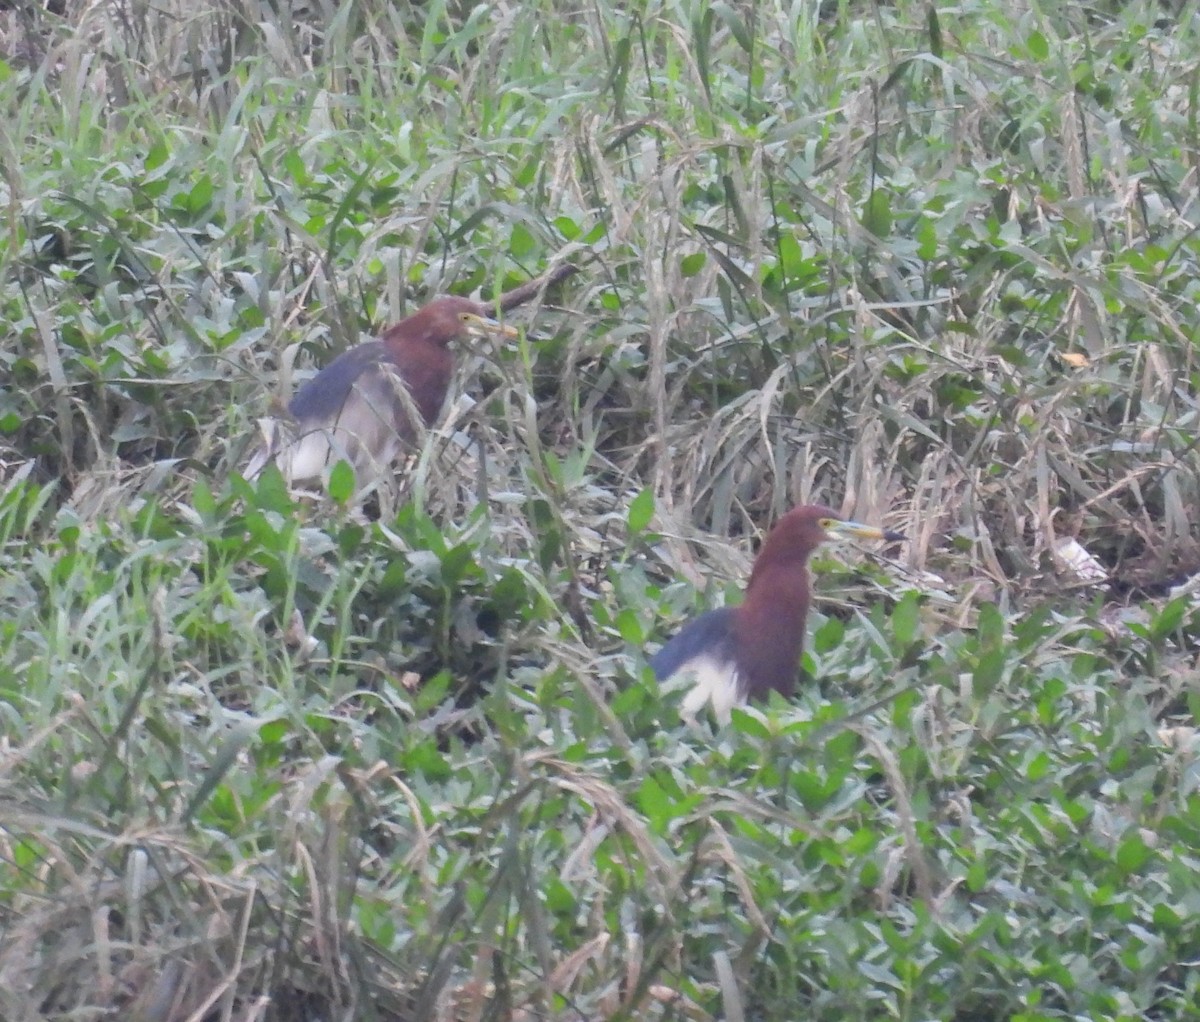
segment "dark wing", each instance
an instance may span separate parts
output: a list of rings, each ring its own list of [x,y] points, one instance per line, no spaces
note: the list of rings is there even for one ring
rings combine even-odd
[[[366,342],[342,354],[299,390],[289,407],[299,427],[292,443],[279,451],[275,461],[291,484],[318,480],[335,463],[345,458],[354,468],[360,485],[388,472],[400,445],[413,437],[411,402],[399,370],[382,342]]]
[[[734,608],[726,607],[707,612],[689,622],[685,627],[650,658],[649,664],[658,679],[663,682],[688,664],[702,658],[707,659],[715,663],[731,663],[735,660]]]
[[[386,359],[386,350],[382,342],[374,341],[359,344],[347,350],[301,387],[290,403],[289,410],[299,422],[333,422],[339,417],[355,383],[365,372]]]

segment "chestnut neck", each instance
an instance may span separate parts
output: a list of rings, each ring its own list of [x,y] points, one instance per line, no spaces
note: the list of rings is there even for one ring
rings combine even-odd
[[[761,556],[753,571],[744,602],[736,611],[735,630],[741,691],[750,699],[765,697],[772,688],[787,697],[794,690],[799,663],[805,640],[805,626],[810,599],[810,588],[805,556],[763,560]]]
[[[454,360],[448,346],[429,339],[427,335],[405,333],[394,326],[383,339],[389,360],[395,365],[409,390],[426,425],[432,426],[441,410],[453,376]]]

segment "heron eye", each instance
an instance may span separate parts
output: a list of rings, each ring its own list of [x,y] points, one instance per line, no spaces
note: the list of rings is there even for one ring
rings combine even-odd
[[[818,524],[822,529],[827,529],[831,527],[834,523],[834,519],[828,518],[819,519]]]

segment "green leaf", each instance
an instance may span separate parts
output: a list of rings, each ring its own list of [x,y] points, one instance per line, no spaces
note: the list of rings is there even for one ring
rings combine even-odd
[[[310,178],[304,159],[296,149],[291,149],[283,156],[283,163],[284,167],[294,182],[301,185],[307,184]]]
[[[646,702],[646,688],[641,685],[631,685],[619,691],[611,700],[610,705],[611,711],[620,719],[624,720],[633,716],[640,711]],[[653,677],[652,673],[647,666],[645,673]]]
[[[244,747],[252,740],[258,729],[257,722],[253,718],[243,720],[225,732],[218,744],[210,765],[191,796],[181,815],[181,821],[187,824],[210,797],[214,797],[220,784],[237,761]]]
[[[382,598],[388,599],[400,595],[407,587],[407,576],[409,565],[406,559],[398,557],[392,559],[385,570],[379,584],[379,593]]]
[[[838,784],[830,781],[811,771],[795,770],[790,777],[792,787],[804,805],[805,809],[815,813],[824,807],[837,789]]]
[[[977,860],[968,868],[965,879],[967,887],[972,893],[977,893],[985,889],[989,882],[989,872],[985,861]]]
[[[917,245],[917,252],[918,257],[928,262],[934,260],[938,253],[938,239],[935,221],[929,217],[921,217],[916,231]]]
[[[624,641],[634,646],[641,646],[645,640],[645,633],[640,618],[632,608],[625,608],[616,615],[615,622],[618,631]]]
[[[641,811],[648,819],[653,829],[661,833],[665,830],[671,816],[671,803],[664,789],[653,777],[647,776],[643,781],[638,791],[638,804]]]
[[[214,188],[212,180],[208,175],[204,175],[195,183],[189,193],[187,200],[187,209],[194,215],[198,215],[207,211],[212,200],[214,192]]]
[[[346,504],[355,491],[355,474],[353,469],[346,460],[342,458],[331,470],[327,489],[330,496],[334,501],[340,504]]]
[[[533,598],[522,574],[516,567],[510,567],[501,576],[492,588],[489,604],[502,621],[512,619],[520,609],[529,607]]]
[[[561,529],[555,524],[551,524],[542,528],[538,544],[537,556],[539,565],[545,573],[551,570],[563,547],[563,535]]]
[[[211,490],[207,483],[202,477],[198,477],[193,487],[192,506],[203,519],[210,520],[216,516],[217,505]]]
[[[1140,869],[1152,855],[1152,851],[1146,844],[1138,833],[1131,833],[1126,836],[1119,846],[1115,857],[1118,868],[1126,875],[1133,873]]]
[[[927,25],[930,42],[929,47],[930,52],[936,57],[941,58],[943,54],[943,45],[939,17],[935,4],[929,3],[927,7]]]
[[[1191,609],[1189,597],[1179,597],[1167,603],[1158,614],[1152,618],[1149,630],[1150,637],[1156,641],[1160,641],[1172,635],[1179,627],[1186,613]]]
[[[1042,751],[1035,755],[1026,768],[1026,775],[1029,780],[1036,782],[1048,775],[1052,767],[1052,762],[1049,756],[1046,752]]]
[[[973,673],[973,682],[980,692],[985,694],[993,690],[1003,677],[1007,658],[1006,652],[1003,648],[987,651],[981,655]]]
[[[894,649],[901,652],[906,649],[916,640],[920,619],[920,610],[919,597],[916,592],[910,592],[903,597],[893,610],[891,616],[892,630],[896,641]]]
[[[259,737],[264,744],[279,744],[293,729],[292,724],[284,719],[276,719],[265,722],[259,729]]]
[[[737,732],[762,740],[767,740],[771,738],[771,731],[758,714],[736,705],[731,712],[731,723]]]
[[[558,877],[551,875],[547,879],[544,889],[545,903],[549,911],[557,915],[570,916],[576,911],[577,900],[572,892]]]
[[[834,617],[829,617],[813,633],[811,643],[813,650],[818,653],[823,654],[831,652],[841,644],[844,638],[846,629],[845,623],[841,619]]]
[[[1029,52],[1037,61],[1047,61],[1050,51],[1049,44],[1045,36],[1040,31],[1033,31],[1026,37],[1026,44]]]
[[[524,259],[532,255],[538,248],[537,241],[524,225],[518,222],[513,224],[510,235],[509,252],[516,259]]]
[[[991,649],[1002,648],[1005,643],[1005,622],[1002,612],[995,603],[984,603],[980,606],[977,624],[977,635],[981,649]]]
[[[692,20],[693,49],[697,67],[697,73],[706,96],[711,104],[712,97],[710,51],[713,17],[711,9],[697,3]]]
[[[556,229],[566,241],[573,241],[577,239],[582,232],[582,228],[576,221],[565,215],[561,215],[552,220]]]
[[[778,247],[780,266],[786,279],[790,279],[800,276],[805,260],[803,250],[794,235],[789,232],[784,232],[779,236]]]
[[[872,190],[863,209],[862,226],[878,237],[885,238],[890,235],[893,224],[893,218],[889,196],[883,189],[877,188]]]
[[[401,762],[407,774],[417,775],[428,781],[444,780],[451,775],[452,770],[445,756],[438,748],[436,739],[427,739],[414,746],[402,757]]]
[[[707,255],[702,251],[683,256],[680,261],[680,272],[682,276],[686,278],[694,276],[703,268],[707,261]]]
[[[630,504],[627,516],[628,527],[631,534],[636,535],[642,533],[650,523],[653,517],[655,509],[655,499],[652,489],[648,487],[640,491]]]
[[[619,112],[623,110],[625,92],[629,74],[632,45],[632,38],[627,35],[617,41],[614,47],[611,65],[607,83],[612,90],[614,99],[614,107]]]
[[[159,141],[150,148],[143,163],[143,170],[149,172],[157,169],[165,163],[166,163],[170,156],[170,151],[167,145],[163,142]]]
[[[468,543],[462,543],[448,550],[440,557],[440,564],[443,584],[449,587],[454,587],[465,577],[474,565],[475,551]]]
[[[711,10],[728,28],[738,44],[747,54],[753,54],[753,35],[748,29],[746,23],[734,8],[723,0],[718,0],[712,4]]]
[[[596,243],[605,237],[607,230],[605,222],[600,219],[587,233],[582,240],[583,244],[591,245]]]
[[[1154,906],[1153,915],[1154,926],[1160,930],[1164,929],[1177,930],[1182,926],[1185,917],[1167,904],[1160,903]]]

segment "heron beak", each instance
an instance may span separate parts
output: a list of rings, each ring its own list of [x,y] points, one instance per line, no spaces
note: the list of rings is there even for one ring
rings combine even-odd
[[[901,533],[872,526],[852,521],[832,521],[826,527],[826,532],[832,536],[861,539],[880,540],[891,542],[903,541],[907,538]]]
[[[470,314],[463,314],[462,319],[466,331],[470,336],[481,337],[492,335],[499,335],[510,339],[519,337],[519,331],[515,328],[486,317]]]

